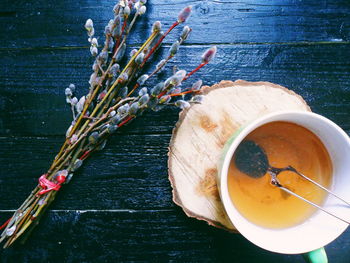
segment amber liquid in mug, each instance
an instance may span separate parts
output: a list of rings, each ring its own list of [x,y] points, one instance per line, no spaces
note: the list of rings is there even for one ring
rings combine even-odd
[[[260,178],[253,178],[241,172],[236,168],[233,157],[230,164],[228,176],[228,188],[231,199],[237,210],[247,219],[253,223],[260,226],[270,228],[287,228],[301,223],[310,217],[317,209],[303,201],[270,184],[271,176],[268,174]],[[258,128],[249,134],[246,139],[254,141],[263,148],[267,155],[270,166],[281,168],[290,165],[308,177],[319,183],[325,187],[330,188],[332,176],[332,163],[329,155],[325,147],[318,137],[306,128],[293,123],[277,121],[266,124]],[[317,204],[322,205],[327,196],[326,192],[294,173],[287,171],[279,174],[278,178],[281,184],[292,191]]]

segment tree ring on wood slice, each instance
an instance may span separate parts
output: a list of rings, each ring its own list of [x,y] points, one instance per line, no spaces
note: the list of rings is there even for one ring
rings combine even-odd
[[[194,104],[189,108],[180,112],[178,121],[173,131],[168,154],[168,172],[173,191],[173,201],[182,208],[188,216],[207,221],[211,225],[234,232],[238,232],[229,220],[221,202],[216,182],[217,166],[223,146],[229,137],[241,126],[257,118],[272,112],[282,110],[311,111],[302,97],[284,87],[268,82],[250,82],[242,80],[234,81],[222,81],[218,84],[203,87],[204,98],[201,104]]]

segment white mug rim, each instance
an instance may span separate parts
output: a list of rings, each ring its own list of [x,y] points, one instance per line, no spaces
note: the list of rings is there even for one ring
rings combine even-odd
[[[321,122],[325,123],[335,130],[338,135],[347,141],[348,147],[350,147],[350,140],[347,134],[337,125],[335,123],[324,117],[315,113],[298,111],[280,111],[268,114],[253,121],[243,128],[242,128],[228,147],[226,153],[224,154],[218,180],[221,199],[230,220],[240,233],[253,243],[267,250],[279,253],[290,254],[294,254],[305,253],[317,249],[326,245],[332,241],[345,231],[348,225],[341,221],[331,221],[338,225],[334,230],[333,235],[325,236],[312,243],[302,242],[302,246],[297,244],[293,247],[288,246],[284,247],[277,245],[279,244],[272,245],[263,241],[265,238],[259,239],[247,228],[247,221],[249,226],[255,225],[257,230],[262,229],[266,229],[265,233],[270,232],[273,234],[279,231],[284,231],[279,229],[269,229],[260,227],[250,222],[242,216],[234,206],[229,196],[227,184],[227,179],[229,164],[237,147],[246,136],[258,127],[262,126],[264,124],[275,121],[285,121],[294,122],[288,120],[290,116],[299,117],[303,116],[304,117],[316,119]],[[298,225],[288,229],[298,228],[300,226]],[[299,125],[304,126],[299,123],[293,122]],[[315,216],[311,216],[312,219]],[[315,213],[320,213],[319,211]]]

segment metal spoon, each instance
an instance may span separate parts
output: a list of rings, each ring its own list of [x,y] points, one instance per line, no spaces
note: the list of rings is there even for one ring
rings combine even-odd
[[[350,225],[350,222],[339,217],[326,210],[320,206],[293,192],[287,188],[281,185],[277,178],[280,173],[286,171],[290,171],[295,173],[307,180],[339,199],[345,203],[350,207],[350,203],[341,198],[326,188],[299,172],[291,166],[280,168],[272,167],[269,163],[268,158],[263,148],[258,145],[258,144],[251,140],[244,140],[237,148],[234,156],[234,160],[237,168],[242,172],[253,178],[261,178],[267,173],[271,175],[271,184],[278,187],[284,191],[306,202],[311,205],[336,218]]]

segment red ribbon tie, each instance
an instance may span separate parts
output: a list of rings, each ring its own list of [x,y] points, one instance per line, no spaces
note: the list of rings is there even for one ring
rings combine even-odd
[[[39,194],[37,195],[42,195],[53,190],[58,191],[61,187],[61,183],[55,183],[51,181],[46,178],[47,174],[43,174],[39,179],[39,184],[43,189],[37,193]]]

